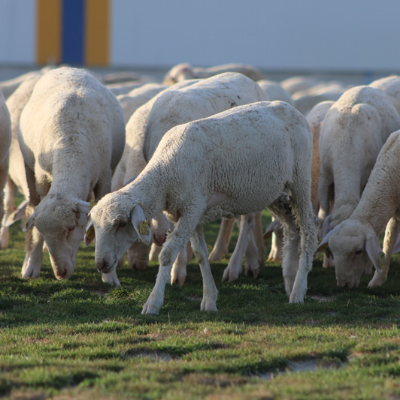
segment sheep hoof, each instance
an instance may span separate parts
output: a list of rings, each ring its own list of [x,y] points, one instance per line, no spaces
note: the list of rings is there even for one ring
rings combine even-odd
[[[222,282],[226,282],[230,283],[236,281],[238,278],[238,274],[237,274],[229,268],[229,265],[224,271],[223,275]]]
[[[142,313],[143,314],[151,314],[158,315],[159,313],[159,308],[157,306],[150,304],[146,303],[143,308]]]
[[[368,287],[369,288],[379,287],[384,283],[386,282],[387,278],[386,276],[374,276],[372,280],[369,282]]]
[[[181,286],[181,288],[184,284],[186,276],[182,276],[184,277],[179,277],[178,280],[179,286]]]
[[[289,299],[289,303],[292,304],[300,303],[304,303],[304,296],[306,295],[301,292],[303,291],[299,291],[293,290],[291,294]]]
[[[215,312],[218,311],[215,300],[207,299],[203,298],[200,309],[202,311],[211,311]]]

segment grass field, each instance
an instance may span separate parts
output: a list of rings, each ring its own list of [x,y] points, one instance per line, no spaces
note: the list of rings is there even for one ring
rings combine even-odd
[[[279,264],[269,264],[261,270],[257,280],[241,276],[235,284],[221,284],[221,277],[228,260],[211,265],[219,292],[218,313],[200,313],[202,286],[199,268],[194,262],[190,264],[185,286],[167,286],[164,305],[159,316],[141,316],[141,309],[153,287],[158,266],[153,263],[146,272],[131,271],[126,264],[117,271],[123,288],[117,289],[104,284],[94,267],[93,246],[82,248],[78,254],[76,270],[69,281],[56,281],[46,255],[40,280],[21,280],[20,271],[24,256],[23,235],[18,226],[13,226],[9,250],[0,252],[0,396],[18,399],[103,399],[108,398],[169,399],[338,399],[400,399],[400,284],[400,265],[396,256],[392,263],[389,280],[382,288],[371,290],[365,288],[370,277],[364,277],[359,288],[351,290],[336,287],[333,269],[325,270],[317,260],[310,275],[308,294],[303,305],[288,305]],[[206,229],[207,243],[213,244],[219,225],[211,224]]]

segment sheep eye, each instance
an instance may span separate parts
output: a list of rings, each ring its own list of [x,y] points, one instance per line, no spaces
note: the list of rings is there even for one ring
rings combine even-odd
[[[355,255],[359,255],[362,254],[362,249],[357,250],[355,251]]]
[[[73,231],[75,228],[75,226],[70,226],[67,228],[69,232]]]
[[[118,228],[122,228],[127,226],[127,222],[125,221],[120,221],[118,225]]]

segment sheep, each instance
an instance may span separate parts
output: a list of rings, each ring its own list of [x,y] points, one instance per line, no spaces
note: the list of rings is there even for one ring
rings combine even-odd
[[[135,89],[134,89],[125,95],[118,95],[117,98],[120,103],[124,113],[125,123],[127,123],[132,115],[137,109],[163,90],[167,88],[167,86],[153,83],[149,83]]]
[[[376,270],[372,280],[368,284],[369,288],[382,285],[387,279],[391,255],[394,251],[394,245],[397,237],[400,224],[399,208],[400,204],[400,163],[398,155],[400,151],[400,130],[391,134],[382,148],[357,206],[349,218],[341,223],[325,236],[319,247],[323,248],[328,245],[334,257],[336,276],[338,286],[358,287],[361,276],[372,262]],[[387,223],[382,254],[378,238]]]
[[[18,138],[25,165],[27,181],[30,194],[26,225],[27,235],[27,252],[22,270],[22,277],[39,277],[42,261],[43,239],[48,247],[55,276],[59,279],[68,279],[74,270],[75,257],[84,234],[87,218],[90,208],[89,197],[94,190],[96,201],[110,191],[112,171],[120,160],[125,145],[125,127],[123,113],[117,98],[87,71],[71,68],[60,68],[47,73],[37,82],[30,98],[21,114],[18,134]],[[114,274],[103,276],[103,280],[119,285],[118,277]]]
[[[4,211],[3,204],[3,194],[4,188],[6,184],[8,172],[9,162],[9,150],[11,142],[11,122],[9,112],[3,95],[0,89],[0,144],[1,142],[0,151],[0,214],[0,228],[1,226],[1,221],[3,221],[3,215]]]
[[[175,66],[164,76],[163,84],[170,85],[189,79],[204,79],[226,72],[233,72],[240,73],[248,77],[254,81],[257,81],[265,79],[265,75],[250,65],[236,64],[227,64],[206,68],[197,67],[193,68],[189,63],[183,63]]]
[[[144,82],[126,82],[128,83],[106,85],[106,86],[115,96],[127,94],[133,90],[140,88],[145,84],[147,84]]]
[[[400,76],[391,76],[384,78],[372,82],[369,86],[382,90],[389,98],[393,105],[396,109],[400,115]]]
[[[314,213],[317,214],[319,209],[318,190],[320,167],[319,144],[321,126],[326,114],[334,103],[334,101],[325,101],[314,106],[311,111],[307,114],[306,119],[310,126],[313,138],[313,149],[311,175],[311,200]],[[283,233],[281,224],[273,216],[272,222],[265,231],[264,236],[265,239],[269,238],[272,234],[271,250],[267,260],[275,262],[282,260]],[[325,268],[328,262],[325,258],[324,263]]]
[[[196,82],[186,81],[192,83],[183,85],[183,82],[160,94],[133,115],[127,126],[127,147],[112,182],[119,181],[117,186],[113,184],[112,190],[116,190],[131,178],[141,172],[145,165],[138,155],[131,150],[138,144],[142,145],[144,161],[148,163],[164,134],[171,128],[179,124],[206,117],[235,106],[268,99],[267,96],[257,84],[241,74],[233,73],[225,73],[217,76]],[[159,244],[163,243],[166,231],[172,227],[162,214],[152,220],[152,224],[157,223],[157,231],[153,232]],[[178,258],[172,272],[172,281],[182,285],[186,275],[186,261],[184,256]],[[233,258],[227,269],[241,270],[243,254]],[[259,266],[257,261],[251,263],[255,276]],[[143,116],[143,109],[147,109],[148,113],[145,123]],[[153,249],[150,260],[154,258],[156,254]],[[143,133],[143,143],[140,138]],[[125,173],[121,174],[123,168]],[[132,261],[135,256],[131,256]],[[143,269],[143,265],[138,269]]]
[[[320,216],[324,221],[321,232],[323,237],[341,222],[350,217],[360,200],[362,192],[366,184],[380,150],[390,134],[400,128],[400,118],[395,109],[381,90],[366,86],[360,86],[347,90],[338,101],[334,103],[325,116],[320,134],[320,154],[321,166],[318,192],[321,209]]]
[[[270,99],[271,100],[279,100],[284,101],[291,105],[293,105],[293,101],[291,96],[290,95],[279,83],[267,80],[264,79],[257,82],[260,87],[265,91]]]
[[[91,211],[85,238],[86,245],[95,239],[95,264],[98,270],[107,273],[115,270],[118,260],[136,239],[150,244],[152,234],[147,221],[162,211],[166,211],[171,219],[176,222],[174,230],[168,237],[160,254],[160,266],[155,286],[142,310],[142,314],[157,314],[162,306],[165,286],[170,278],[171,267],[177,255],[190,239],[203,276],[203,298],[200,310],[216,311],[217,291],[211,272],[202,225],[218,218],[254,213],[267,207],[284,222],[285,234],[283,274],[290,303],[303,302],[307,287],[307,276],[312,266],[313,255],[316,249],[318,225],[310,202],[311,178],[312,136],[307,122],[301,114],[285,102],[269,102],[259,102],[233,108],[213,116],[176,126],[165,134],[147,166],[135,180],[125,187],[102,198]],[[292,194],[290,201],[296,220],[291,213],[288,197],[284,193],[288,189]]]
[[[296,92],[301,90],[305,90],[315,86],[319,83],[317,79],[311,77],[307,77],[297,76],[298,77],[294,77],[288,78],[280,82],[280,85],[291,95],[292,95]]]
[[[29,197],[29,191],[26,179],[24,160],[18,142],[18,127],[20,118],[22,111],[30,97],[34,87],[37,82],[41,77],[41,75],[36,75],[29,78],[25,79],[9,98],[6,103],[9,110],[11,121],[11,130],[12,136],[10,149],[9,170],[6,187],[5,201],[6,213],[5,211],[4,222],[0,234],[0,244],[2,250],[8,248],[9,230],[8,226],[19,219],[23,218],[26,204]],[[19,192],[26,198],[15,214],[13,211],[15,204],[15,188],[18,188]]]
[[[303,96],[293,100],[293,104],[296,109],[306,116],[311,110],[314,106],[320,103],[327,101],[337,101],[341,97],[345,90],[335,91],[327,92],[320,94],[311,94]]]

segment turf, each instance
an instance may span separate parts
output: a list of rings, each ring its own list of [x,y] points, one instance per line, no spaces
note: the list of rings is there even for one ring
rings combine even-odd
[[[117,271],[123,288],[112,288],[102,282],[94,266],[93,246],[81,248],[78,254],[76,270],[69,281],[56,281],[46,255],[40,279],[21,280],[20,271],[24,257],[23,235],[18,226],[12,226],[10,248],[0,253],[0,396],[17,399],[104,399],[108,398],[169,399],[248,399],[395,399],[400,397],[400,295],[400,259],[394,256],[388,282],[381,288],[370,290],[366,286],[371,276],[364,277],[358,289],[337,288],[333,269],[324,270],[317,259],[309,276],[309,289],[304,305],[288,305],[279,263],[267,263],[256,279],[242,276],[233,284],[222,284],[221,279],[228,260],[211,265],[219,293],[217,314],[200,312],[202,285],[199,267],[192,261],[184,287],[167,286],[164,305],[159,316],[141,316],[141,309],[153,287],[158,266],[153,264],[144,272],[132,271],[126,264]],[[205,230],[210,249],[217,234],[219,224],[210,224]],[[270,219],[266,213],[264,224]],[[235,247],[233,238],[229,248]]]

